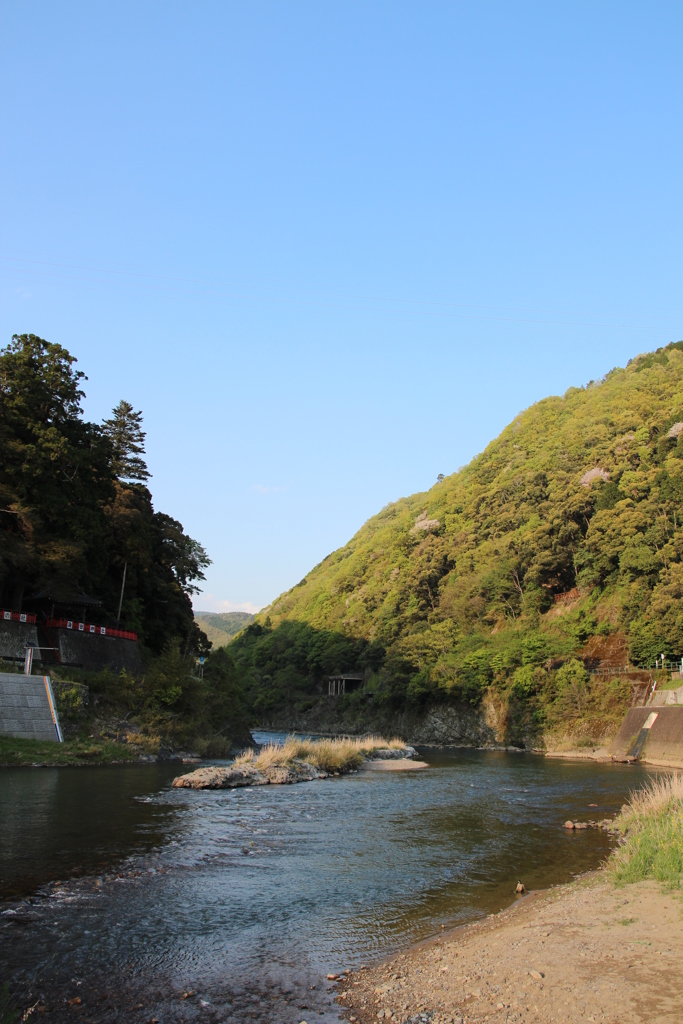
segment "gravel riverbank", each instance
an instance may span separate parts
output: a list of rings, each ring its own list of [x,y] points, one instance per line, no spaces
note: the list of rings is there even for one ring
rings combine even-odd
[[[615,887],[603,872],[597,872],[574,883],[520,898],[510,909],[422,945],[375,968],[350,974],[338,982],[338,1002],[345,1010],[343,1019],[364,1024],[382,1020],[420,1024],[475,1024],[522,1021],[537,1024],[583,1021],[619,1024],[676,1024],[683,1019],[683,991],[680,984],[680,965],[683,960],[683,921],[680,900],[648,880],[621,888]]]

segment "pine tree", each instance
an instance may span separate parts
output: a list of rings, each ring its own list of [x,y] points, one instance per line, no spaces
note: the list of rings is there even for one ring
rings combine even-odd
[[[146,434],[141,428],[143,413],[134,411],[133,406],[124,399],[112,410],[113,417],[103,422],[103,432],[111,440],[113,448],[113,469],[119,479],[144,483],[151,477],[145,462],[141,456],[145,453],[144,443]]]

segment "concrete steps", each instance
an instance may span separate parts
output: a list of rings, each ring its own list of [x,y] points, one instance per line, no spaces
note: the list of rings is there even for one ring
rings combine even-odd
[[[63,742],[56,707],[49,676],[27,676],[22,674],[0,673],[0,735],[37,740]]]

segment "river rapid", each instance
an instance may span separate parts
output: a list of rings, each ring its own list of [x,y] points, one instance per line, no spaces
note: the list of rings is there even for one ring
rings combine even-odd
[[[599,830],[565,831],[564,820],[610,817],[646,776],[643,768],[552,760],[529,754],[461,751],[419,751],[429,768],[407,772],[365,772],[312,783],[214,792],[169,788],[180,766],[166,764],[54,769],[0,769],[0,982],[9,982],[21,1008],[42,1000],[41,1020],[174,1022],[193,1021],[333,1022],[340,1019],[325,975],[374,961],[442,930],[503,908],[513,901],[518,878],[530,889],[545,888],[599,865],[609,851],[609,837]]]

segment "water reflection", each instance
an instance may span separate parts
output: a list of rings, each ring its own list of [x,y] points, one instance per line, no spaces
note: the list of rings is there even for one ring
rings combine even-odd
[[[178,772],[178,765],[153,764],[42,769],[0,768],[0,897],[32,893],[45,882],[85,874],[96,874],[136,850],[143,851],[165,841],[166,831],[175,812],[171,806],[152,799]]]
[[[304,785],[212,792],[168,789],[172,769],[155,766],[127,769],[60,771],[57,783],[38,780],[39,773],[25,772],[25,788],[1,805],[11,816],[10,866],[31,835],[36,842],[43,874],[52,852],[57,876],[82,837],[86,850],[82,864],[127,859],[118,879],[74,882],[50,896],[1,915],[0,954],[17,981],[29,987],[36,976],[59,1019],[56,996],[74,998],[76,984],[93,1020],[122,1019],[140,1002],[147,1016],[172,1021],[216,1014],[215,1019],[299,1021],[315,1009],[321,1021],[337,1019],[323,980],[328,970],[354,966],[451,925],[509,904],[518,877],[530,888],[545,887],[598,864],[609,851],[606,834],[591,830],[568,834],[562,826],[566,817],[602,817],[613,813],[644,774],[640,768],[551,761],[539,757],[486,752],[427,753],[430,769],[412,773],[366,773]],[[49,804],[50,784],[59,815],[47,808],[32,822],[31,806]],[[151,804],[136,799],[156,791]],[[181,999],[191,989],[197,996]]]

